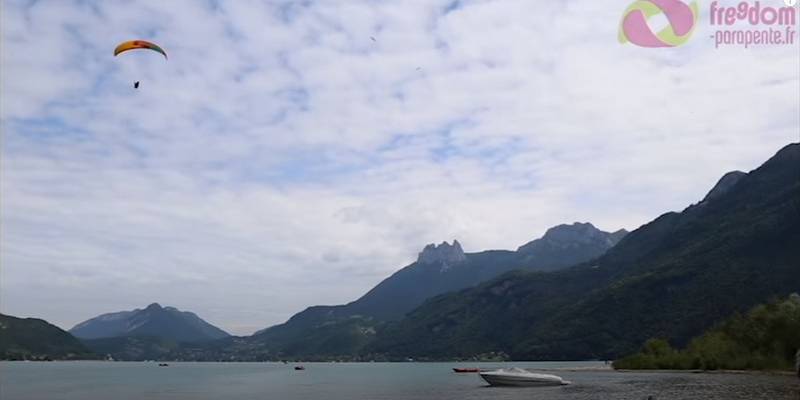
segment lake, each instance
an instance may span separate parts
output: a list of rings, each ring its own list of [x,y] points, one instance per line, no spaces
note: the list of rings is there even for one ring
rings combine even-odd
[[[652,395],[654,399],[800,400],[800,378],[779,375],[670,372],[617,372],[603,369],[603,363],[591,362],[436,363],[304,363],[305,371],[293,371],[293,364],[269,363],[170,363],[167,368],[151,362],[88,362],[0,362],[0,398],[4,400],[54,400],[201,399],[352,400],[359,399],[382,400],[417,399],[455,400],[482,399],[569,399],[580,400],[599,399],[642,400]],[[531,369],[543,369],[574,382],[570,386],[536,388],[490,388],[475,374],[456,374],[450,369],[457,366],[490,368],[514,366]]]

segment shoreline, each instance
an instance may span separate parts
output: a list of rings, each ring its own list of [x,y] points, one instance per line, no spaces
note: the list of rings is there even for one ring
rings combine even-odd
[[[599,366],[552,368],[524,368],[531,371],[552,372],[597,372],[636,373],[654,373],[711,374],[769,375],[774,376],[796,376],[796,372],[789,370],[704,370],[694,369],[690,370],[670,369],[615,369],[610,366]],[[111,361],[103,360],[84,359],[80,360],[53,360],[49,361],[39,360],[0,360],[0,363],[60,363],[71,362],[82,363],[86,362],[103,363],[129,363],[152,364],[163,362],[171,363],[212,364],[244,363],[249,364],[284,364],[280,361],[185,361],[169,360],[127,361],[119,360]],[[462,361],[415,361],[411,362],[403,361],[391,361],[371,362],[367,361],[357,362],[297,361],[291,361],[287,364],[370,364],[379,363],[402,364],[427,364],[436,363],[449,364],[466,363]],[[540,362],[550,362],[548,361],[509,361],[497,362],[487,361],[488,364],[506,364]],[[470,362],[470,365],[476,364],[480,367],[479,363]]]
[[[688,370],[658,369],[619,369],[613,371],[623,373],[678,373],[697,374],[731,374],[754,375],[771,375],[792,376],[796,376],[796,372],[789,370],[694,370],[696,369]]]

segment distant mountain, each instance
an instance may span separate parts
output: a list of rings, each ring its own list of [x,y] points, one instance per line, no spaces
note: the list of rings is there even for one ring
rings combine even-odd
[[[599,230],[590,223],[576,223],[569,225],[561,225],[548,229],[543,237],[520,247],[518,251],[490,250],[477,253],[465,254],[457,240],[451,246],[445,242],[437,246],[432,244],[427,245],[419,255],[416,262],[404,268],[383,281],[359,299],[345,306],[345,315],[363,315],[382,320],[398,320],[429,298],[440,294],[468,288],[512,270],[543,271],[557,270],[600,256],[617,243],[628,231],[622,230],[612,233]]]
[[[473,288],[432,298],[405,318],[377,332],[376,339],[362,352],[397,358],[458,358],[490,353],[508,354],[511,358],[532,360],[612,358],[635,351],[650,337],[666,338],[679,347],[720,320],[777,296],[784,296],[800,288],[800,183],[800,144],[790,144],[757,169],[747,174],[737,172],[726,174],[701,202],[680,212],[670,212],[635,230],[599,258],[567,269],[546,273],[517,272],[508,274]]]
[[[530,242],[518,248],[517,253],[522,256],[524,265],[530,263],[537,267],[528,269],[543,271],[550,271],[577,264],[599,256],[618,243],[628,232],[623,229],[610,233],[599,230],[589,223],[575,223],[571,225],[560,225],[549,229],[543,237]]]
[[[96,358],[80,341],[67,332],[41,319],[29,318],[21,318],[0,314],[0,360],[36,360],[77,359]]]
[[[457,240],[452,243],[429,244],[419,253],[417,261],[388,277],[359,299],[346,305],[310,307],[292,317],[285,323],[258,332],[251,338],[251,342],[258,342],[275,354],[287,356],[306,354],[351,354],[372,340],[377,326],[384,322],[397,320],[433,296],[470,287],[512,270],[543,271],[555,270],[597,257],[616,244],[628,232],[623,230],[612,233],[602,231],[587,223],[577,223],[570,225],[562,225],[549,229],[544,236],[523,246],[517,251],[491,250],[478,253],[465,253]]]
[[[451,245],[446,242],[441,243],[440,245],[430,244],[425,247],[421,253],[419,253],[417,262],[421,264],[441,264],[441,272],[445,272],[452,266],[457,265],[467,260],[467,257],[458,241],[454,240],[453,244]]]
[[[199,342],[215,340],[229,336],[229,334],[203,320],[193,313],[180,311],[172,307],[162,307],[156,302],[143,309],[138,309],[101,315],[83,322],[70,329],[70,333],[81,339],[95,339],[121,337],[152,337],[180,342]]]

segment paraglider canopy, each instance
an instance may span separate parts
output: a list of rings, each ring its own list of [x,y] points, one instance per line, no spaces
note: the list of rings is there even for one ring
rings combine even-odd
[[[168,58],[166,52],[160,47],[154,43],[143,40],[134,40],[130,41],[127,41],[120,44],[115,48],[114,52],[114,56],[129,50],[142,49],[146,49],[150,50],[155,51],[162,54],[167,60]]]

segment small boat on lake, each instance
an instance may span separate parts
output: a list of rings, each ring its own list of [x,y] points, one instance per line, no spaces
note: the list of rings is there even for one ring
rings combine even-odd
[[[476,373],[480,372],[480,369],[478,368],[453,368],[453,371],[457,373]]]
[[[534,373],[520,368],[516,368],[501,369],[490,371],[483,371],[478,374],[489,384],[493,386],[553,386],[566,385],[571,383],[555,375]]]
[[[305,367],[303,366],[296,366],[295,365],[294,370],[299,371],[305,370]]]
[[[169,366],[169,364],[165,363],[159,363],[158,366],[161,367],[165,367]]]

